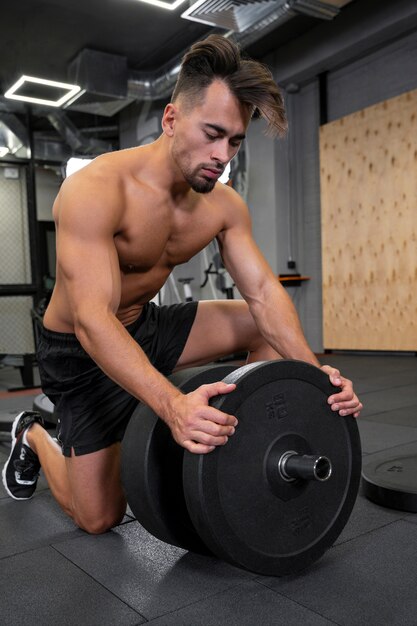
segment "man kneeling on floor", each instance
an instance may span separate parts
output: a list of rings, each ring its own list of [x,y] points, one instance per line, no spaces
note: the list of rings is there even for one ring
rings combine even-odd
[[[55,289],[44,316],[37,357],[43,390],[55,405],[60,418],[58,444],[43,427],[39,414],[25,411],[13,423],[11,454],[3,470],[3,481],[9,494],[18,500],[32,497],[41,465],[55,499],[78,526],[91,533],[102,533],[121,522],[127,506],[120,478],[120,444],[128,422],[139,400],[147,404],[167,423],[176,442],[193,453],[209,454],[216,446],[225,445],[238,427],[236,418],[209,406],[210,397],[233,392],[235,386],[219,382],[203,386],[185,395],[165,378],[173,371],[209,362],[233,353],[248,351],[248,362],[281,358],[298,359],[321,367],[305,339],[294,307],[252,238],[248,208],[235,191],[217,180],[239,149],[252,117],[264,116],[272,134],[283,134],[286,124],[282,95],[269,70],[258,62],[242,58],[238,46],[224,37],[213,35],[193,45],[184,58],[172,99],[163,112],[161,137],[149,145],[103,155],[64,181],[53,207],[57,236],[57,273]],[[186,262],[216,237],[224,264],[245,300],[206,301],[159,307],[151,302],[175,266]],[[334,411],[357,417],[362,407],[349,381],[328,365],[323,368],[337,388],[328,401]]]

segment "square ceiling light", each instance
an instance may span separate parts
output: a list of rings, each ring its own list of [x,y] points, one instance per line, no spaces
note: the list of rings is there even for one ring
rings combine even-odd
[[[23,75],[4,95],[7,98],[51,106],[58,107],[78,95],[81,90],[80,86]]]
[[[139,1],[156,6],[160,8],[166,9],[169,10],[174,10],[186,1],[184,0],[139,0]]]

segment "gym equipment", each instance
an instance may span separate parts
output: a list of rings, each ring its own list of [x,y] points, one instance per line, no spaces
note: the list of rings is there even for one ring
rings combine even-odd
[[[362,482],[364,495],[373,502],[382,506],[408,512],[417,513],[417,442],[398,447],[394,452],[390,450],[371,455],[367,459],[362,471]]]
[[[18,368],[21,376],[23,387],[29,389],[34,388],[34,379],[33,368],[35,360],[35,356],[32,354],[25,354],[21,355],[15,354],[9,354],[0,356],[0,366]]]
[[[194,529],[188,514],[182,487],[182,468],[185,449],[175,442],[168,427],[147,405],[139,404],[131,418],[122,443],[122,480],[130,507],[136,518],[143,527],[160,540],[185,549],[208,555],[209,551]],[[186,369],[173,374],[168,378],[186,394],[203,384],[219,381],[237,367],[230,365],[213,365]]]
[[[211,275],[216,275],[215,285],[217,290],[225,294],[227,299],[234,299],[234,282],[224,266],[220,253],[216,252],[213,256],[212,260],[205,271],[204,269],[205,278],[203,282],[200,286],[201,289],[205,287]],[[207,261],[207,256],[205,253],[205,257]],[[212,269],[213,265],[215,269]]]
[[[40,413],[46,424],[57,424],[57,416],[54,405],[45,394],[41,393],[35,397],[32,405],[32,409]]]
[[[183,285],[185,302],[189,302],[193,301],[192,289],[190,283],[195,279],[192,277],[188,278],[179,278],[178,281],[179,282]]]
[[[299,571],[318,559],[334,542],[348,520],[356,498],[360,479],[361,455],[359,436],[355,420],[343,418],[331,411],[326,398],[335,392],[326,375],[317,368],[304,363],[288,361],[277,361],[245,367],[231,374],[224,381],[237,383],[237,392],[214,399],[213,406],[237,417],[239,421],[236,433],[222,450],[218,449],[211,455],[193,455],[186,452],[184,459],[184,490],[191,519],[204,542],[216,555],[234,564],[264,575],[282,575]]]
[[[326,374],[315,367],[298,361],[273,361],[245,366],[229,374],[224,380],[237,384],[236,391],[212,399],[211,405],[237,417],[239,421],[236,431],[226,444],[205,455],[196,455],[183,450],[183,477],[178,476],[178,445],[173,443],[155,451],[155,437],[140,433],[139,419],[131,420],[123,445],[123,478],[130,506],[140,514],[139,521],[152,515],[162,498],[155,476],[162,477],[159,465],[162,458],[166,470],[175,466],[176,486],[164,487],[164,491],[175,490],[184,496],[186,515],[181,502],[181,517],[192,530],[192,539],[199,538],[198,551],[202,552],[201,545],[220,558],[256,573],[277,576],[296,573],[316,561],[334,542],[346,524],[357,496],[361,469],[361,450],[358,428],[353,417],[342,417],[330,409],[326,399],[335,391]],[[177,497],[173,496],[164,513],[164,523],[169,531],[177,527]],[[189,536],[185,535],[181,542],[183,547]],[[146,451],[153,448],[152,458]]]

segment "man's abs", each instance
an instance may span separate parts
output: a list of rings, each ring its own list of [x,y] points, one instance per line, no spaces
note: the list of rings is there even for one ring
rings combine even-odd
[[[122,286],[121,299],[115,315],[123,325],[127,326],[135,322],[139,317],[145,304],[151,300],[158,292],[166,280],[162,279],[150,281],[136,276],[136,281],[133,270],[130,274],[125,276],[122,271]],[[48,329],[56,332],[69,333],[75,333],[74,317],[71,305],[67,297],[64,289],[61,289],[60,281],[58,280],[43,319],[44,326]]]
[[[64,333],[75,333],[75,330],[73,320],[64,316],[59,314],[59,308],[55,307],[51,298],[51,302],[46,311],[43,320],[43,325],[49,330]],[[144,304],[137,304],[125,309],[119,309],[116,314],[116,316],[124,326],[128,326],[136,321],[139,317],[142,311]]]

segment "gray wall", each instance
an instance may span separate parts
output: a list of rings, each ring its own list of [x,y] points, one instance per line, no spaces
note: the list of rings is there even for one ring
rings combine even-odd
[[[328,120],[332,121],[353,112],[417,88],[417,31],[413,32],[354,62],[348,66],[331,72],[328,77]]]
[[[266,124],[261,120],[253,121],[248,131],[249,177],[247,202],[251,214],[254,237],[260,246],[267,260],[275,273],[278,268],[278,258],[280,251],[276,238],[278,214],[276,210],[276,203],[277,191],[276,187],[275,146],[274,141],[264,135]]]

